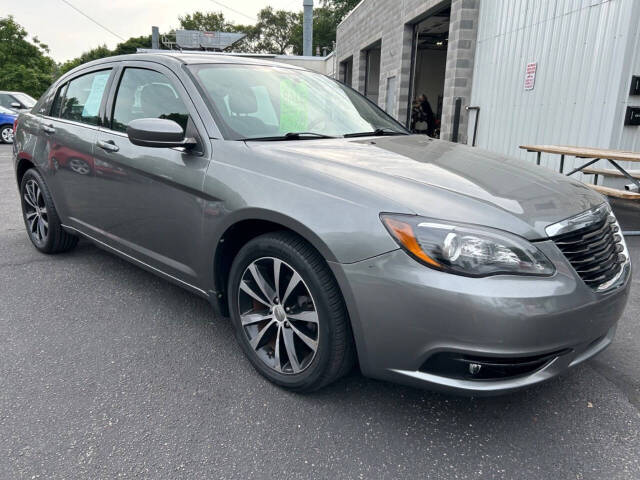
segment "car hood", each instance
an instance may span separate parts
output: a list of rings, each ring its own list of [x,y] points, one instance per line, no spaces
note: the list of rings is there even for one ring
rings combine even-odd
[[[403,205],[413,213],[430,217],[486,225],[511,231],[531,239],[546,237],[545,227],[603,203],[603,197],[579,182],[523,160],[517,160],[474,147],[429,138],[422,135],[350,139],[252,143],[250,147],[262,150],[266,154],[295,158],[296,165],[332,177],[338,181],[351,183],[389,199],[392,205]]]

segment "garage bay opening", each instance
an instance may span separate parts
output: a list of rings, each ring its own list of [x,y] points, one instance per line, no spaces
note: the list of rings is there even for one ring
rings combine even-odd
[[[450,20],[450,5],[441,10],[429,16],[414,26],[413,60],[408,125],[412,132],[426,134],[435,138],[439,138],[442,112]]]

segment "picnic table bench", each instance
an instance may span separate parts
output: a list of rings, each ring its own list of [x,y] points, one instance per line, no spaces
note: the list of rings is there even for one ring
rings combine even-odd
[[[636,152],[585,147],[550,145],[521,145],[520,148],[532,152],[537,152],[537,164],[540,165],[542,153],[560,154],[560,173],[564,173],[565,155],[589,160],[584,164],[568,172],[567,176],[580,172],[597,175],[623,177],[638,187],[639,192],[617,189],[595,184],[586,184],[587,186],[608,196],[629,200],[640,200],[640,174],[633,172],[629,172],[619,165],[618,161],[640,162],[640,152]],[[616,170],[594,169],[587,168],[600,160],[607,160]]]

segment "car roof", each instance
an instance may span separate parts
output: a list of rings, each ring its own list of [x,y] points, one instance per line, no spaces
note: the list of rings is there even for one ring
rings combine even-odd
[[[235,55],[228,53],[209,52],[161,51],[144,51],[139,53],[130,54],[107,57],[86,63],[79,66],[66,73],[63,77],[67,77],[73,73],[88,67],[117,62],[128,61],[149,61],[171,66],[189,64],[223,64],[256,65],[286,68],[304,71],[307,69],[292,65],[267,59],[274,56],[266,56],[262,58],[249,57],[242,54]]]

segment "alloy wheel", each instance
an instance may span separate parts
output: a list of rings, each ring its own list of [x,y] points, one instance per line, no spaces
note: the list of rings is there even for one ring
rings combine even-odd
[[[12,128],[3,128],[1,132],[1,138],[3,142],[8,143],[12,143],[13,141],[13,132]]]
[[[24,213],[26,220],[29,233],[37,244],[42,245],[46,243],[49,232],[49,221],[47,209],[41,189],[35,180],[28,180],[25,186],[23,194],[24,202]]]
[[[276,372],[284,374],[299,374],[309,366],[315,357],[319,341],[319,320],[316,306],[308,287],[298,272],[286,262],[274,257],[264,257],[253,261],[244,271],[238,289],[238,304],[242,328],[251,347],[261,361]]]

